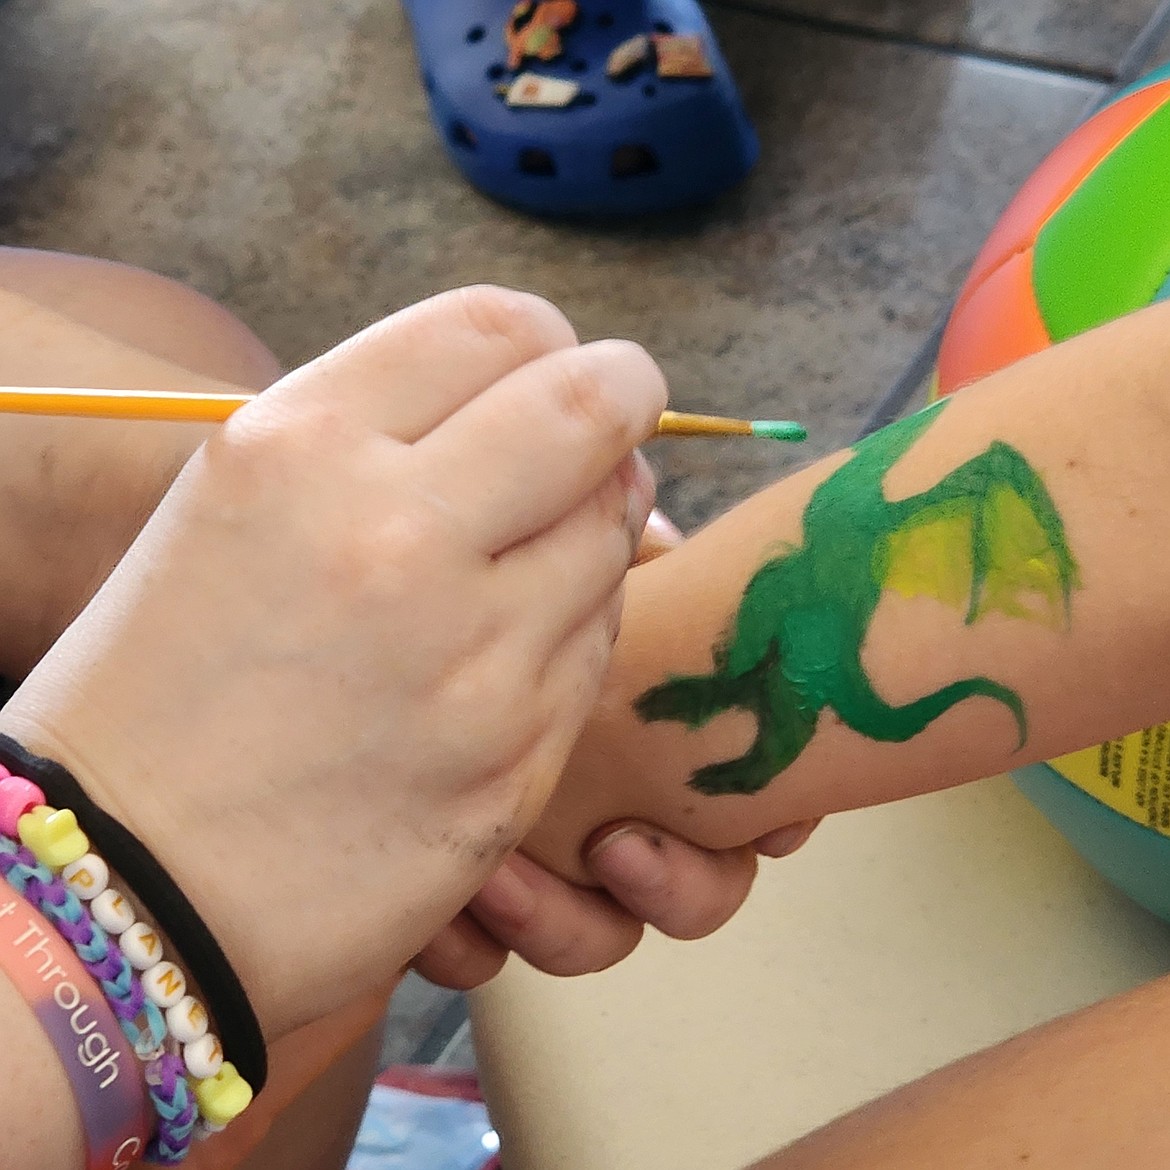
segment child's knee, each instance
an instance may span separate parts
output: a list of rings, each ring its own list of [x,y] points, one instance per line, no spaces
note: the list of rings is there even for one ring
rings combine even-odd
[[[213,380],[258,389],[273,383],[282,372],[278,361],[264,343],[228,310],[195,289],[163,275],[115,261],[40,250],[0,247],[0,286],[121,343]]]

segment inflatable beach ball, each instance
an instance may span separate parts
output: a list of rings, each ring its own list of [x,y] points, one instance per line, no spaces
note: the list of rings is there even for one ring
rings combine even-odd
[[[1170,65],[1130,86],[1068,136],[1031,176],[998,221],[965,282],[943,335],[932,396],[947,395],[1027,355],[1157,301],[1170,299]],[[1170,922],[1170,723],[1013,773],[1018,786],[1093,866],[1137,901]]]

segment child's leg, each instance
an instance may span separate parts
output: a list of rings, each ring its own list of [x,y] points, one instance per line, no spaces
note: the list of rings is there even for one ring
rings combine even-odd
[[[201,426],[0,416],[0,668],[17,677],[30,667],[116,561],[205,432]],[[0,249],[0,384],[71,385],[215,390],[261,389],[278,375],[277,361],[255,337],[222,309],[180,285],[138,270],[81,258]],[[243,1126],[197,1152],[191,1164],[199,1170],[274,1167],[291,1170],[331,1170],[343,1164],[369,1090],[387,992],[280,1041],[273,1049],[271,1085]]]
[[[6,554],[0,561],[0,672],[18,677],[27,671],[115,563],[186,459],[208,431],[198,425],[0,416],[0,546]],[[0,384],[220,390],[263,387],[275,371],[275,361],[255,338],[241,345],[242,326],[234,321],[225,329],[222,311],[172,282],[100,262],[6,249],[0,252]],[[192,361],[196,370],[152,351],[151,327],[155,317],[171,320],[164,349]],[[218,355],[214,363],[202,362],[202,368],[233,369],[243,380],[237,387],[200,371],[201,353]],[[25,281],[43,298],[58,290],[66,296],[68,312],[48,306],[22,292]],[[186,340],[175,324],[184,312],[189,320]],[[144,336],[141,348],[132,342],[134,328]]]
[[[273,383],[283,372],[275,356],[253,332],[223,307],[194,290],[160,275],[120,263],[65,253],[0,247],[0,286],[100,334],[108,339],[212,382],[259,389]]]

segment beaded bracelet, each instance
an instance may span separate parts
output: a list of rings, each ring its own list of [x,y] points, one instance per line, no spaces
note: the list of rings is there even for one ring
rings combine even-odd
[[[151,1128],[150,1111],[142,1079],[136,1073],[134,1054],[106,1000],[70,948],[57,938],[50,923],[29,904],[15,896],[7,902],[0,896],[0,967],[25,998],[44,1031],[53,1042],[72,1087],[80,1115],[86,1148],[86,1170],[124,1170],[144,1152]]]
[[[109,884],[110,870],[102,858],[89,851],[89,840],[78,826],[73,812],[48,808],[39,787],[23,777],[13,776],[0,764],[0,831],[10,830],[13,819],[22,842],[55,877],[59,877],[80,901],[88,902],[93,919],[108,935],[117,935],[120,952],[129,965],[140,972],[147,998],[158,1008],[167,1011],[167,1028],[182,1047],[187,1070],[196,1081],[216,1080],[219,1088],[227,1078],[217,1078],[225,1064],[221,1042],[208,1031],[209,1015],[201,1003],[186,994],[186,981],[176,964],[166,961],[157,931],[137,919],[128,899]],[[223,1113],[223,1105],[212,1112]]]
[[[158,1133],[147,1154],[150,1160],[170,1165],[181,1161],[189,1150],[198,1114],[188,1093],[187,1074],[194,1080],[194,1095],[202,1112],[198,1137],[220,1130],[252,1101],[252,1090],[224,1058],[219,1040],[209,1032],[207,1011],[187,993],[185,979],[177,966],[165,960],[157,932],[138,920],[125,897],[109,885],[109,868],[90,848],[71,811],[48,808],[38,787],[23,777],[13,776],[0,765],[0,830],[11,831],[14,823],[22,844],[6,867],[8,881],[41,906],[82,957],[100,966],[103,987],[146,1066],[147,1085],[160,1120]],[[128,1017],[143,1011],[147,1029],[136,1029]],[[166,1051],[159,1046],[169,1031],[173,1042]],[[109,946],[108,935],[119,936],[118,949]],[[165,1025],[159,1009],[167,1010]]]
[[[202,993],[223,1033],[231,1039],[230,1061],[243,1079],[258,1095],[267,1079],[267,1054],[260,1026],[246,993],[217,940],[178,886],[143,843],[91,799],[76,778],[58,762],[36,755],[12,738],[0,733],[0,763],[12,773],[31,778],[54,806],[71,809],[78,814],[98,852],[116,869],[169,938],[182,941],[185,964]]]

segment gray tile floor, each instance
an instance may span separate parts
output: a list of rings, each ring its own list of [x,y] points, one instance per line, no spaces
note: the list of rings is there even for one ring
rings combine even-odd
[[[656,451],[665,505],[684,526],[693,526],[801,460],[851,440],[892,387],[916,388],[917,371],[929,365],[931,332],[996,214],[1036,162],[1112,85],[1170,57],[1169,6],[1148,0],[744,0],[709,8],[761,135],[764,159],[747,184],[701,213],[609,228],[536,224],[485,200],[463,184],[437,148],[416,78],[407,27],[394,0],[0,0],[0,242],[100,254],[150,267],[189,281],[233,308],[292,365],[393,308],[454,284],[487,279],[533,289],[561,303],[585,336],[624,335],[643,341],[664,364],[678,407],[805,418],[815,437],[801,454],[764,445],[679,443]],[[412,981],[398,999],[386,1056],[472,1058],[449,1044],[460,1018],[459,1000]]]

